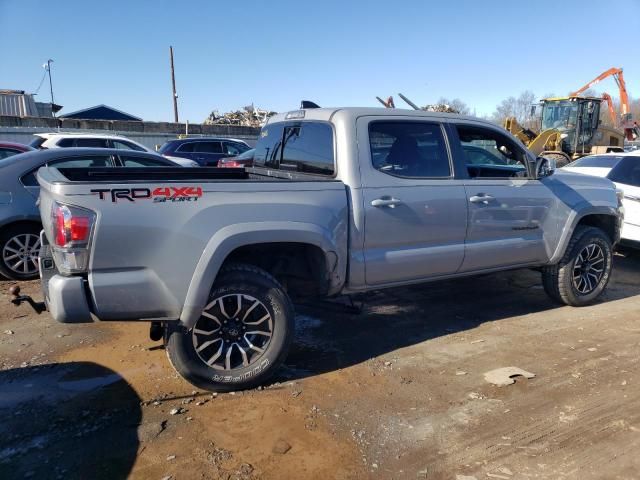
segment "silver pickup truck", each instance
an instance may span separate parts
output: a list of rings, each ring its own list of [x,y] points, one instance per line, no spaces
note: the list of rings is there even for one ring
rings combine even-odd
[[[608,179],[555,171],[546,159],[537,159],[507,131],[480,119],[448,114],[390,109],[340,108],[295,110],[272,117],[260,133],[251,169],[72,169],[45,167],[38,172],[43,247],[39,260],[46,304],[52,316],[60,322],[121,321],[150,321],[152,338],[163,338],[170,361],[181,375],[200,388],[222,391],[253,387],[265,381],[283,361],[293,336],[295,316],[291,298],[345,294],[524,267],[540,269],[545,292],[555,301],[579,307],[595,300],[607,286],[612,266],[612,249],[618,240],[622,215],[620,195]]]

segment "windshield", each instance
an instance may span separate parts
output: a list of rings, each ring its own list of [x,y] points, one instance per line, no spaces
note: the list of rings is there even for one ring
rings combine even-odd
[[[593,155],[591,156],[587,156],[577,160],[568,165],[568,167],[589,167],[608,168],[612,168],[616,166],[619,161],[623,159],[623,156],[609,155]]]
[[[628,156],[622,157],[615,167],[611,170],[607,176],[611,181],[622,184],[640,187],[640,156],[635,155],[633,156]]]
[[[542,126],[542,131],[549,129],[553,129],[566,130],[575,128],[577,122],[578,106],[577,102],[564,101],[545,102],[543,109]]]

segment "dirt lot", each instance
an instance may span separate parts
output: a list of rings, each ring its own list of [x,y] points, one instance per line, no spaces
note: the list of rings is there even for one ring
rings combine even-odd
[[[640,354],[640,257],[617,257],[613,279],[602,303],[583,309],[553,306],[542,291],[536,272],[522,271],[381,292],[370,295],[360,315],[327,304],[299,307],[297,341],[280,376],[264,389],[220,395],[195,390],[172,371],[160,343],[149,341],[147,324],[64,325],[9,304],[6,291],[12,282],[1,282],[0,341],[0,478],[70,478],[219,479],[351,478],[504,479],[537,478],[545,479],[640,478],[640,377],[637,371]],[[531,379],[518,378],[514,385],[497,387],[484,380],[484,372],[512,365],[537,375]],[[38,284],[24,284],[24,291],[37,294]]]

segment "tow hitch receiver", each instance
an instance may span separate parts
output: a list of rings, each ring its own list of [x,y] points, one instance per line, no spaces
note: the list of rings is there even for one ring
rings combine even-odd
[[[30,296],[26,295],[20,295],[20,287],[16,285],[10,288],[9,292],[13,297],[10,302],[19,307],[23,302],[27,302],[34,310],[36,313],[40,314],[46,310],[46,304],[43,302],[37,302],[33,300]]]

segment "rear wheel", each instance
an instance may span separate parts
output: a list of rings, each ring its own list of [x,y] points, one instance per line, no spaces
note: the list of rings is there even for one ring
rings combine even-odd
[[[604,291],[609,281],[612,267],[612,250],[611,241],[604,231],[594,227],[579,226],[576,229],[563,258],[558,264],[544,269],[542,275],[544,289],[551,298],[561,303],[574,306],[581,306],[589,304],[596,300]]]
[[[8,228],[0,234],[0,273],[7,278],[14,280],[29,280],[38,278],[39,274],[38,265],[38,255],[40,247],[40,240],[39,236],[40,230],[38,226],[30,224],[16,225]]]
[[[237,264],[229,266],[222,271],[213,287],[207,304],[193,327],[188,328],[175,322],[168,324],[165,339],[166,350],[172,364],[181,376],[200,388],[220,392],[246,389],[264,383],[284,361],[294,333],[294,309],[288,297],[278,282],[266,272],[253,266]]]

